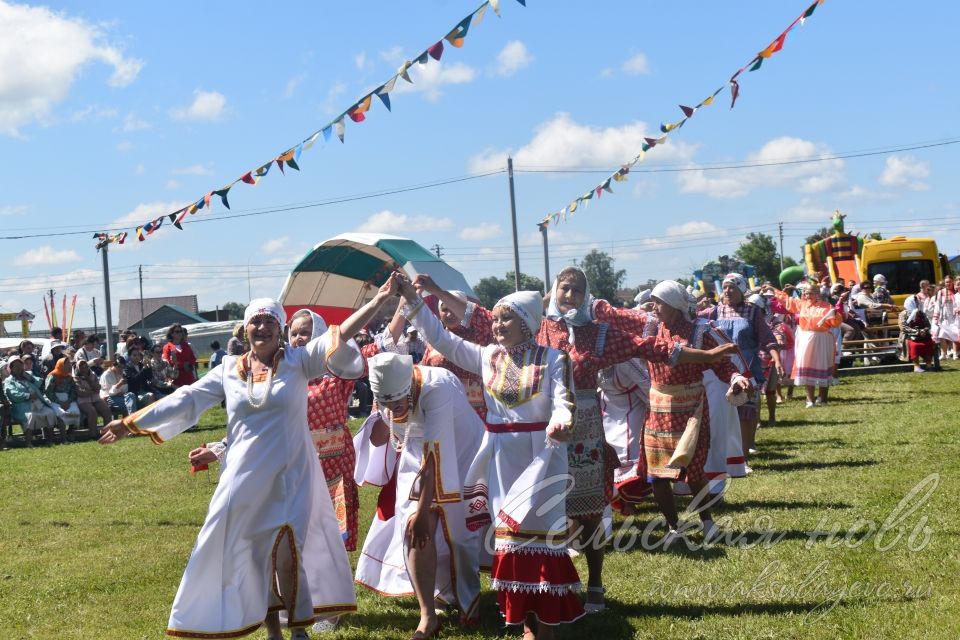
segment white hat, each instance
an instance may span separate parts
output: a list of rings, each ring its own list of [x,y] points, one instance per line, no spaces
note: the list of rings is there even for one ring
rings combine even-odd
[[[62,348],[67,346],[68,345],[64,342],[59,340],[52,340],[49,344],[49,348],[51,351],[55,348],[59,348],[58,347]]]
[[[369,381],[371,390],[378,402],[392,402],[404,397],[409,393],[412,384],[413,360],[411,356],[387,352],[377,354],[368,359]]]
[[[416,327],[412,325],[411,325],[406,328],[405,333],[409,334],[414,333],[417,331]]]
[[[268,298],[259,298],[251,301],[245,311],[243,323],[246,325],[255,317],[263,315],[268,315],[276,319],[281,327],[286,324],[286,314],[282,306],[275,300]]]
[[[500,306],[506,306],[519,316],[529,329],[531,334],[535,336],[538,332],[542,320],[543,310],[543,298],[540,292],[536,291],[519,291],[503,297],[496,303],[495,307]]]
[[[887,281],[886,277],[882,274],[878,273],[873,278],[874,283],[879,283],[880,285],[884,285],[888,282]]]
[[[312,329],[311,340],[323,335],[327,331],[328,327],[323,317],[309,309],[304,308],[297,311],[291,316],[290,320],[292,325],[294,320],[300,317],[310,317],[312,320]]]
[[[646,289],[641,291],[635,296],[634,301],[637,305],[641,305],[649,302],[652,295],[652,289]]]

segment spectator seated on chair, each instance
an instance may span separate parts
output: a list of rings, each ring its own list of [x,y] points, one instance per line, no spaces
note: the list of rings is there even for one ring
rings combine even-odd
[[[97,421],[98,416],[103,418],[103,426],[107,425],[112,419],[111,411],[105,400],[100,397],[100,385],[98,377],[94,374],[86,361],[81,360],[74,363],[74,380],[77,397],[77,402],[87,428],[92,432],[98,434]]]
[[[58,414],[43,393],[42,386],[39,380],[29,372],[25,370],[24,362],[18,355],[8,359],[8,366],[10,374],[4,381],[3,386],[4,393],[11,404],[11,418],[13,422],[21,424],[28,447],[32,447],[34,433],[38,430],[43,431],[63,423],[58,422]],[[64,437],[66,432],[61,432]]]
[[[142,408],[153,403],[156,399],[151,386],[153,373],[151,369],[143,364],[143,354],[139,348],[132,346],[128,351],[127,363],[123,371],[123,376],[127,383],[129,393],[133,394],[136,400],[136,409]]]
[[[103,372],[103,358],[99,349],[97,336],[92,334],[86,336],[82,345],[77,352],[75,360],[87,362],[91,371],[99,377]]]
[[[124,369],[126,365],[126,359],[122,356],[116,355],[100,378],[100,395],[107,403],[113,414],[127,416],[136,411],[136,396],[129,391],[128,383],[124,377]]]
[[[66,439],[72,441],[74,437],[74,430],[79,426],[81,415],[77,400],[76,385],[72,376],[71,365],[69,359],[62,356],[55,364],[46,380],[44,391],[47,398],[50,402],[60,407],[64,412],[61,419],[70,430],[66,435]]]
[[[898,317],[900,332],[899,342],[900,359],[904,361],[912,361],[914,365],[914,372],[921,373],[926,370],[919,365],[922,358],[926,367],[931,367],[936,347],[931,335],[931,325],[926,315],[920,307],[915,295],[906,300],[904,309]]]

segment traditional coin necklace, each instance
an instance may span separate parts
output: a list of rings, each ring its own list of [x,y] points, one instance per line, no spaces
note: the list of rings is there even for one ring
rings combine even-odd
[[[273,379],[273,368],[269,367],[267,372],[266,387],[264,394],[258,398],[254,395],[254,377],[252,364],[251,360],[250,368],[247,372],[246,380],[247,384],[247,398],[248,402],[252,408],[257,409],[261,408],[265,403],[269,396],[271,391]]]

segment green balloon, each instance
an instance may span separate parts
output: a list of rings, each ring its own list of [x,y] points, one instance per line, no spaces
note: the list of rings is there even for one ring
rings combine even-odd
[[[804,277],[804,268],[798,264],[784,269],[779,276],[780,285],[782,287],[788,284],[795,285]]]

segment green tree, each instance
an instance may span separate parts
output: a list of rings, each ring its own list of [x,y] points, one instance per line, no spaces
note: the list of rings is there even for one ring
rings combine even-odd
[[[504,278],[492,276],[481,279],[473,288],[482,305],[491,310],[498,300],[504,296],[515,291],[515,282],[514,271],[507,272]],[[527,290],[544,291],[543,281],[538,278],[520,273],[520,290]]]
[[[584,272],[588,279],[590,291],[595,297],[604,299],[619,307],[622,303],[618,301],[617,292],[621,287],[627,271],[614,269],[614,261],[612,257],[604,252],[594,249],[589,252],[578,265]]]
[[[221,308],[222,314],[225,314],[225,319],[230,320],[238,320],[242,319],[245,311],[245,306],[244,306],[237,302],[226,302]]]
[[[825,239],[833,234],[833,229],[826,227],[822,227],[813,234],[807,237],[804,244],[812,244],[821,240]]]
[[[780,270],[780,256],[772,236],[756,232],[750,232],[734,254],[736,258],[754,267],[756,271],[756,277],[761,280],[768,280],[772,282],[778,282]],[[783,266],[787,266],[787,259],[785,258]]]

